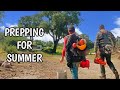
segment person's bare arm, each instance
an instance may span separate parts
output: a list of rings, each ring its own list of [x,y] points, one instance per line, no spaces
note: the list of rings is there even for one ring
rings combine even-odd
[[[98,54],[99,49],[98,51],[99,47],[99,32],[96,37],[96,39],[94,45],[94,50],[96,54],[95,56],[96,56],[97,58]]]
[[[60,60],[60,62],[61,64],[64,60],[66,49],[67,38],[65,36],[64,39],[64,43],[62,51],[62,56]]]

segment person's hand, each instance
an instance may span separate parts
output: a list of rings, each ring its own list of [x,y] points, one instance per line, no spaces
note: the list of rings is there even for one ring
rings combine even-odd
[[[99,48],[95,54],[95,57],[99,57],[100,53]]]
[[[61,63],[64,61],[64,57],[63,56],[60,60],[60,64]]]
[[[73,66],[72,62],[67,62],[67,66],[70,68],[73,68]]]
[[[96,51],[95,56],[96,59],[98,57],[98,53]]]

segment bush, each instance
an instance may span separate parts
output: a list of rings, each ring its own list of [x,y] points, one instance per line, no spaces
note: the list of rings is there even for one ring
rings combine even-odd
[[[17,41],[21,41],[25,40],[23,41],[27,40],[26,37],[11,37],[7,36],[9,37],[5,37],[4,41],[0,43],[1,44],[2,44],[1,48],[4,48],[2,49],[8,53],[16,53],[18,51],[16,47],[17,47]],[[23,51],[21,48],[20,51]]]
[[[25,40],[23,41],[28,40],[24,37],[11,37],[7,36],[9,37],[5,37],[4,43],[8,45],[8,46],[12,45],[13,46],[17,46],[17,41],[21,41]]]
[[[3,42],[3,46],[2,47],[4,51],[6,51],[8,47],[8,45],[4,43]]]
[[[5,51],[4,52],[3,48],[0,48],[0,53],[4,53]]]
[[[53,47],[53,42],[51,41],[47,42],[46,41],[46,46],[51,47]]]
[[[44,47],[43,52],[51,54],[53,51],[52,47]]]
[[[8,53],[17,53],[18,50],[17,50],[16,46],[11,45],[9,46],[5,43],[3,43],[2,47],[0,43],[0,45],[3,50]]]
[[[63,47],[62,45],[58,45],[57,49],[56,50],[56,54],[61,55]]]
[[[39,40],[35,40],[37,41],[33,41],[35,42],[32,44],[36,46],[37,45],[42,45],[44,47],[53,47],[53,42],[51,41],[46,42]]]
[[[9,46],[6,48],[6,52],[9,53],[17,53],[18,50],[17,50],[16,46]]]

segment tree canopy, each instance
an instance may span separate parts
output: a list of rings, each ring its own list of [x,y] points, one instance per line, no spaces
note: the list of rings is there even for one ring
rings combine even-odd
[[[41,12],[37,14],[32,16],[28,16],[22,17],[19,21],[19,26],[22,27],[20,26],[25,27],[40,27],[44,28],[45,33],[50,35],[53,39],[54,46],[53,47],[53,53],[57,51],[56,50],[59,40],[63,38],[64,36],[68,34],[67,27],[71,24],[75,25],[79,25],[79,23],[83,20],[80,17],[80,12],[78,11],[41,11]]]

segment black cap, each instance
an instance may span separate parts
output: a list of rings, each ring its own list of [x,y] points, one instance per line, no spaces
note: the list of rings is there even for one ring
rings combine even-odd
[[[101,31],[101,29],[105,29],[104,25],[102,23],[99,28]]]
[[[74,26],[72,25],[71,24],[68,28],[68,30],[73,31],[75,30]]]

